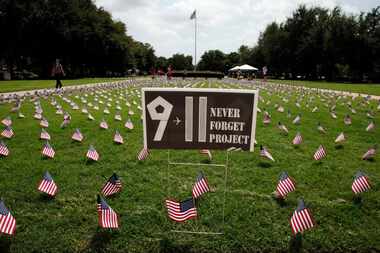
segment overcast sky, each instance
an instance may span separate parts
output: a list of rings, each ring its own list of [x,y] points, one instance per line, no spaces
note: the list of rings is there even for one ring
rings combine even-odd
[[[266,25],[274,21],[281,22],[293,12],[300,3],[309,6],[321,6],[331,8],[338,5],[347,13],[356,13],[369,10],[380,4],[379,0],[254,0],[136,0],[95,0],[97,5],[103,7],[112,13],[114,19],[123,21],[127,26],[128,34],[133,36],[138,41],[150,43],[156,51],[156,55],[168,57],[175,53],[194,54],[194,20],[189,19],[193,10],[197,9],[198,25],[198,47],[197,54],[198,61],[204,51],[212,49],[219,49],[226,53],[237,50],[241,44],[253,46],[256,42],[260,32],[264,30]]]

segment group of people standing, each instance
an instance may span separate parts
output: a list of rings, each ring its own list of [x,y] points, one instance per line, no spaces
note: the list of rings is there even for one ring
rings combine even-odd
[[[150,73],[152,77],[153,80],[156,76],[162,76],[166,75],[167,79],[170,80],[172,79],[173,75],[173,70],[171,65],[169,65],[167,69],[167,70],[166,74],[162,69],[162,68],[155,69],[157,68],[153,67],[150,69]]]

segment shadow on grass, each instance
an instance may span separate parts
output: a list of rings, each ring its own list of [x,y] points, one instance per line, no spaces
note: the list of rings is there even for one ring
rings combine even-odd
[[[166,237],[164,237],[160,242],[159,247],[160,245],[160,252],[171,253],[190,252],[191,250],[191,246],[187,245],[175,245],[172,240]]]
[[[353,199],[353,203],[356,207],[361,208],[362,206],[362,197],[360,196],[354,196]]]
[[[288,206],[288,204],[285,200],[285,199],[277,197],[278,196],[273,196],[273,198],[279,206],[279,207],[284,208]]]
[[[39,196],[39,200],[42,202],[50,202],[54,200],[55,198],[52,196],[45,194],[41,193]]]
[[[258,163],[258,166],[264,168],[268,168],[272,167],[272,164],[268,162],[262,162],[262,161]]]
[[[296,236],[292,236],[292,237],[289,243],[289,252],[292,253],[298,253],[303,251],[302,248],[302,235],[298,233]]]
[[[336,144],[335,149],[338,150],[344,149],[344,146],[342,145],[337,145]]]
[[[5,253],[11,252],[10,251],[11,246],[12,238],[8,236],[1,236],[0,239],[0,252]]]
[[[103,230],[105,229],[98,228],[95,233],[91,239],[89,246],[89,248],[85,250],[89,250],[89,252],[106,252],[107,250],[107,246],[111,241],[117,232],[118,231]]]

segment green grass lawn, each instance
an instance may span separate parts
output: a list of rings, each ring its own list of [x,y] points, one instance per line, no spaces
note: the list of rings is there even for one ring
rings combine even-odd
[[[0,93],[7,92],[20,91],[38,89],[51,88],[55,88],[56,80],[13,80],[11,81],[0,81]],[[114,81],[128,79],[126,78],[81,78],[83,79],[78,79],[62,80],[63,87],[67,86],[78,85],[93,83],[98,83],[110,81]]]
[[[273,79],[268,81],[270,82],[284,84],[309,87],[313,88],[328,89],[340,91],[346,91],[364,94],[376,95],[380,95],[380,84],[373,84],[351,83],[338,83],[334,82],[316,81],[309,81],[287,80],[276,80]]]
[[[98,95],[98,99],[103,101],[98,111],[88,108],[96,120],[91,122],[80,110],[74,110],[59,96],[54,97],[72,117],[72,123],[66,128],[61,130],[62,115],[57,115],[49,100],[41,99],[41,105],[50,124],[47,130],[53,138],[50,142],[56,152],[56,158],[49,160],[40,158],[43,141],[39,140],[40,128],[38,120],[33,119],[34,107],[32,102],[26,101],[20,109],[27,117],[19,120],[15,114],[10,114],[11,104],[0,105],[0,119],[11,115],[15,134],[13,138],[5,141],[11,152],[9,157],[0,158],[0,190],[1,196],[17,221],[16,235],[11,238],[0,236],[0,252],[219,252],[264,252],[287,251],[292,237],[288,219],[297,206],[297,199],[302,197],[310,208],[318,225],[315,229],[306,232],[303,239],[303,247],[306,252],[334,251],[339,252],[355,251],[359,252],[380,251],[380,174],[378,156],[372,161],[362,161],[360,156],[380,139],[380,129],[370,132],[364,131],[370,120],[366,116],[367,109],[372,108],[375,114],[375,123],[379,124],[379,115],[376,111],[377,103],[372,100],[369,105],[357,98],[352,103],[358,114],[352,115],[353,122],[351,126],[344,125],[343,118],[348,112],[346,103],[349,98],[320,97],[313,93],[301,95],[289,90],[259,90],[264,100],[259,102],[259,109],[268,111],[272,117],[272,123],[265,127],[262,122],[263,113],[258,113],[256,138],[258,143],[266,146],[277,161],[271,162],[259,157],[259,147],[253,152],[234,152],[229,155],[228,180],[224,185],[224,168],[200,166],[167,166],[167,151],[153,150],[147,160],[138,162],[136,156],[142,146],[142,126],[138,109],[139,97],[128,89],[108,91]],[[190,196],[192,187],[199,170],[204,172],[211,186],[216,188],[215,193],[209,193],[200,200],[198,208],[199,218],[180,224],[175,224],[167,218],[164,201],[168,197],[182,200]],[[120,215],[121,229],[113,232],[97,228],[96,197],[105,181],[114,171],[122,177],[123,191],[117,196],[107,199],[108,204]],[[286,171],[296,180],[297,188],[286,200],[285,206],[281,206],[272,197],[281,171]],[[363,204],[354,204],[351,188],[353,177],[359,168],[367,173],[373,183],[372,190],[363,194]],[[37,185],[46,169],[50,172],[59,188],[56,198],[51,200],[44,197],[37,191]],[[171,151],[169,158],[174,161],[204,163],[205,159],[197,150],[187,151]],[[86,162],[85,155],[90,144],[94,145],[100,155],[100,161],[92,163]],[[134,129],[129,131],[123,126],[128,115],[125,97],[132,104]],[[321,143],[327,150],[327,158],[318,163],[312,159],[313,154]],[[171,230],[223,232],[223,236],[175,233]],[[226,151],[213,151],[213,163],[224,164],[226,157]],[[301,131],[304,141],[298,149],[290,144],[297,131]],[[124,136],[125,145],[115,145],[112,140],[116,128]],[[83,143],[72,142],[71,136],[77,127],[85,136]],[[336,147],[333,140],[343,130],[347,138],[342,148]],[[121,104],[123,121],[114,121],[116,100]],[[336,102],[337,119],[332,119],[325,104]],[[289,136],[281,134],[276,127],[279,120],[289,128]],[[210,83],[210,87],[239,88],[238,84]],[[72,94],[69,98],[74,101],[82,108],[80,97],[85,94]],[[103,117],[109,123],[109,130],[99,129],[99,123]],[[316,130],[318,121],[327,129],[327,134],[321,134]],[[296,126],[291,123],[299,112],[302,117],[301,124]],[[109,116],[102,112],[107,102],[111,104]],[[285,106],[285,113],[280,113],[275,108],[275,104]],[[207,87],[209,83],[197,82],[194,87]],[[94,104],[94,94],[89,93],[86,99]],[[296,99],[301,103],[301,109],[295,106]],[[312,113],[313,107],[318,106],[320,111]],[[223,207],[225,190],[225,204],[223,224]],[[288,108],[292,117],[286,117]],[[313,102],[308,102],[310,97],[314,97]],[[285,96],[289,102],[282,101]]]

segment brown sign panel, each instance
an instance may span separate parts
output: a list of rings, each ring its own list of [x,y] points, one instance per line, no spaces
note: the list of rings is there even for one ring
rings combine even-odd
[[[256,120],[258,96],[258,91],[253,90],[223,89],[167,88],[142,88],[142,95],[143,118],[144,132],[144,147],[150,149],[227,149],[233,147],[253,151],[254,145]]]

